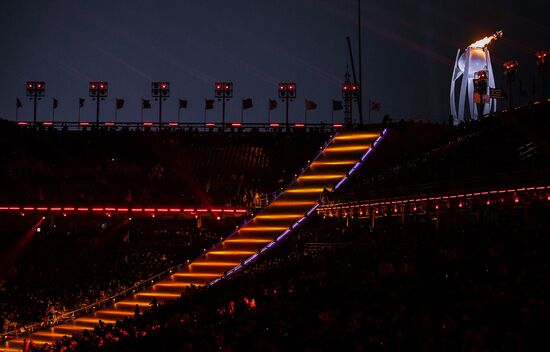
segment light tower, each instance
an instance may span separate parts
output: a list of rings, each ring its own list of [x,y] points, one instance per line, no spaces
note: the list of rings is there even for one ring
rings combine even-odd
[[[478,118],[478,112],[475,107],[474,96],[475,90],[474,85],[474,81],[477,72],[485,71],[488,81],[485,92],[481,92],[481,113],[486,114],[492,111],[496,111],[496,102],[492,99],[484,101],[483,96],[488,95],[491,88],[495,88],[495,81],[489,51],[487,47],[490,42],[502,36],[502,31],[498,31],[491,35],[475,42],[468,46],[463,53],[458,49],[451,81],[450,94],[450,99],[451,113],[456,124],[465,120],[465,116],[466,102],[470,112],[469,117],[473,119]],[[456,82],[461,78],[460,93],[458,101],[458,110],[455,92]]]

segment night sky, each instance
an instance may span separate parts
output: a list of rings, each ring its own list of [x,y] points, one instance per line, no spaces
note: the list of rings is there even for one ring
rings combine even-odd
[[[51,120],[52,97],[60,100],[55,120],[76,121],[79,97],[87,98],[81,120],[95,120],[95,107],[88,95],[88,82],[93,80],[109,81],[109,96],[102,106],[102,121],[113,120],[116,98],[125,98],[125,106],[118,114],[119,121],[139,121],[141,98],[150,98],[151,80],[171,81],[171,97],[163,108],[165,121],[177,119],[178,98],[188,99],[190,107],[182,112],[182,121],[203,122],[204,98],[214,98],[214,81],[234,81],[234,99],[228,104],[227,121],[240,121],[241,98],[252,98],[255,106],[244,114],[245,122],[266,122],[268,98],[276,98],[278,81],[293,81],[297,83],[299,97],[291,105],[291,122],[304,122],[304,98],[318,103],[318,110],[307,113],[310,122],[331,122],[331,100],[341,98],[340,86],[349,60],[345,38],[350,35],[357,62],[357,0],[322,0],[156,1],[13,0],[3,2],[0,12],[0,117],[13,120],[15,116],[15,101],[18,96],[24,105],[19,114],[20,119],[32,120],[32,107],[25,95],[25,81],[44,80],[47,84],[46,98],[39,105],[39,120]],[[550,7],[547,0],[456,1],[364,0],[362,4],[363,22],[363,69],[364,101],[371,99],[381,103],[381,111],[373,114],[373,121],[380,121],[385,113],[396,119],[425,119],[445,122],[449,115],[448,98],[451,72],[457,49],[497,30],[504,31],[504,37],[490,46],[497,83],[502,81],[501,63],[509,59],[518,59],[524,88],[530,91],[535,70],[534,51],[550,48]],[[215,109],[208,112],[208,121],[221,121],[220,104],[216,103]],[[280,102],[279,108],[272,113],[272,121],[284,121],[284,110]],[[145,121],[157,120],[157,105],[145,113]],[[337,111],[335,118],[341,122],[343,113]]]

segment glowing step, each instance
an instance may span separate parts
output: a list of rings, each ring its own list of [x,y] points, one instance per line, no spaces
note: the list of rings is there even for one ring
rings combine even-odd
[[[353,165],[357,163],[357,161],[351,160],[342,160],[340,161],[316,161],[311,164],[312,167],[319,166],[332,166],[349,165]]]
[[[255,219],[270,220],[274,220],[293,219],[298,219],[304,216],[303,214],[282,214],[264,215],[260,215],[262,214],[255,216]]]
[[[368,145],[359,145],[355,146],[350,146],[334,147],[330,147],[325,150],[325,152],[346,152],[361,151],[365,151],[369,149],[371,147]]]
[[[215,267],[234,267],[240,264],[239,262],[230,262],[210,261],[205,261],[203,262],[199,262],[191,263],[190,266],[196,266]]]
[[[55,338],[60,338],[64,336],[70,336],[70,333],[69,335],[65,333],[60,333],[45,331],[38,331],[34,333],[33,334],[33,335],[46,337]]]
[[[269,243],[273,241],[269,239],[248,238],[240,238],[238,239],[228,239],[223,242],[228,243],[239,243],[252,244],[265,243]]]
[[[298,178],[298,181],[305,180],[323,180],[340,179],[347,175],[343,174],[327,174],[325,175],[305,175]]]
[[[76,325],[60,325],[53,328],[56,331],[70,331],[68,332],[77,331],[90,330],[90,328],[86,326]],[[70,332],[69,335],[71,334]]]
[[[289,193],[302,194],[321,193],[323,192],[323,188],[298,188],[294,189],[290,189],[285,192]],[[327,188],[328,191],[332,190],[329,188]]]
[[[256,253],[255,251],[249,251],[229,250],[225,251],[221,250],[216,250],[218,251],[211,251],[206,254],[217,255],[225,255],[229,256],[234,255],[252,255]]]
[[[243,232],[267,232],[284,231],[288,229],[288,227],[268,226],[247,226],[242,228],[238,231]]]
[[[32,342],[37,345],[40,346],[46,344],[46,343],[51,344],[52,341],[50,340],[46,340],[32,339]],[[13,341],[15,344],[19,343],[23,343],[18,341]],[[0,348],[0,351],[4,351],[4,349]],[[19,349],[18,351],[23,351],[23,349]],[[8,344],[10,343],[8,340]]]
[[[134,308],[137,304],[140,307],[150,307],[150,303],[141,301],[137,301],[131,300],[132,301],[126,300],[124,301],[122,301],[115,303],[115,306],[120,305],[129,306],[133,306]]]
[[[334,138],[336,140],[351,140],[370,139],[374,139],[378,138],[381,134],[371,133],[358,133],[356,134],[345,134],[339,135]]]
[[[177,277],[196,278],[216,278],[222,275],[223,274],[209,273],[176,273],[171,276],[173,277]]]
[[[138,293],[137,296],[151,297],[156,298],[156,297],[163,298],[177,298],[181,296],[181,294],[175,293],[154,292],[153,292],[140,292],[142,293]]]
[[[101,310],[95,313],[98,314],[105,314],[109,315],[126,316],[133,315],[135,314],[134,311],[130,311],[114,310]]]
[[[193,286],[203,286],[204,284],[195,283],[187,282],[169,282],[165,283],[161,282],[154,285],[154,287],[159,287],[178,288],[183,288]]]
[[[116,320],[112,319],[107,319],[91,318],[87,318],[83,317],[85,318],[80,318],[74,321],[77,323],[99,324],[100,319],[103,323],[108,324],[115,324],[116,322]]]

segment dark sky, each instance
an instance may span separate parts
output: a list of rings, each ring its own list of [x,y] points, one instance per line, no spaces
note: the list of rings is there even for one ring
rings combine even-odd
[[[76,121],[79,96],[87,98],[82,114],[83,121],[95,119],[95,108],[87,97],[89,80],[104,80],[110,83],[109,98],[103,105],[102,120],[113,120],[115,97],[125,98],[127,104],[118,116],[120,121],[140,121],[140,99],[150,97],[150,81],[166,80],[171,82],[171,97],[165,106],[164,120],[177,120],[177,97],[189,99],[189,109],[182,112],[182,120],[202,123],[204,98],[213,98],[213,82],[218,81],[234,81],[235,97],[228,105],[228,120],[240,120],[240,98],[253,98],[255,107],[245,112],[245,121],[267,121],[267,99],[276,97],[278,81],[296,81],[298,88],[298,99],[291,105],[291,121],[304,121],[304,99],[316,100],[319,109],[308,114],[308,120],[330,122],[330,99],[340,99],[340,85],[349,59],[345,37],[351,36],[357,61],[356,0],[328,0],[150,1],[21,0],[3,2],[0,12],[0,117],[14,120],[15,98],[20,97],[24,105],[20,113],[20,119],[31,119],[31,105],[25,97],[25,82],[30,79],[47,81],[46,99],[39,106],[39,120],[51,120],[51,99],[55,97],[60,101],[55,120]],[[451,72],[456,50],[500,28],[505,36],[490,46],[497,79],[502,77],[501,64],[508,59],[519,59],[524,86],[530,87],[535,65],[534,52],[540,49],[550,49],[550,6],[546,0],[455,1],[439,0],[423,1],[401,0],[363,1],[363,62],[364,98],[380,102],[383,108],[372,117],[378,121],[385,112],[395,118],[421,118],[444,122],[449,117],[448,98]],[[208,120],[220,121],[220,113],[218,104],[208,115]],[[282,122],[284,111],[281,103],[271,118]],[[154,104],[153,109],[145,113],[145,120],[156,120],[157,108]]]

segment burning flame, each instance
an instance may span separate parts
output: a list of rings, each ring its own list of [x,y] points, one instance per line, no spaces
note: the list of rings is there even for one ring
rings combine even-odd
[[[494,35],[484,37],[484,38],[477,41],[469,45],[471,46],[468,47],[475,48],[484,48],[492,42],[492,41],[502,37],[503,33],[502,31],[498,31],[493,34]]]

